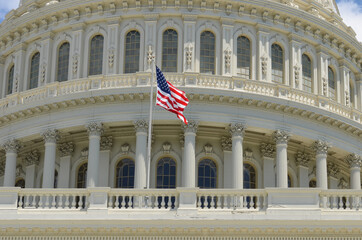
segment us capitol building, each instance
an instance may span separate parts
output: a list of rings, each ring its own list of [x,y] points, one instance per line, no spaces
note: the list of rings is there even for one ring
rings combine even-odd
[[[9,12],[0,27],[0,240],[7,240],[156,239],[192,239],[217,240],[226,239],[282,240],[289,239],[362,239],[362,195],[361,186],[362,140],[362,44],[357,41],[355,32],[343,22],[334,0],[32,0],[22,0],[17,9]],[[185,92],[190,101],[184,113],[190,124],[185,125],[173,114],[159,107],[153,108],[150,174],[150,189],[146,184],[148,179],[147,146],[153,56],[168,81]]]

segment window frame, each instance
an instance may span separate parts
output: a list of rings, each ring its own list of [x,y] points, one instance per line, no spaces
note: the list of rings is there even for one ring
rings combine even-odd
[[[158,166],[161,160],[167,159],[172,160],[175,166],[175,176],[174,174],[175,189],[177,186],[177,169],[178,167],[176,159],[171,156],[167,155],[165,156],[163,156],[158,159],[155,166],[155,188],[164,189],[172,189],[174,188],[170,188],[158,187],[158,182],[157,180],[159,175],[158,174]],[[171,173],[169,173],[168,177],[170,181],[171,177]],[[171,185],[170,182],[169,180],[169,185]],[[162,175],[163,177],[166,175]],[[164,184],[161,185],[164,186]]]
[[[218,175],[219,168],[216,160],[212,158],[208,157],[203,157],[205,158],[201,158],[198,162],[197,167],[197,187],[199,187],[201,189],[217,189],[218,187],[218,181],[219,173]],[[206,160],[209,160],[214,163],[216,171],[215,182],[215,187],[213,188],[209,187],[211,188],[207,188],[201,187],[199,185],[199,177],[200,179],[199,170],[200,164],[204,161]],[[211,176],[210,177],[211,179]]]
[[[271,60],[271,80],[273,83],[280,84],[285,84],[284,80],[285,76],[285,63],[284,59],[285,57],[285,53],[284,49],[281,44],[274,42],[276,43],[271,44],[270,50],[271,50],[270,54]],[[282,54],[280,55],[282,56],[277,56],[273,55],[273,46],[278,46],[280,49]],[[282,66],[281,69],[277,69],[275,68],[275,64],[281,65]],[[275,71],[280,71],[283,73],[280,75],[272,73]],[[277,77],[281,79],[281,81],[275,80],[274,81],[273,77]],[[276,60],[276,58],[281,59],[281,62],[276,62],[272,60]],[[274,69],[273,67],[274,64]]]
[[[139,30],[135,29],[130,29],[130,30],[126,32],[124,39],[124,46],[123,71],[124,74],[130,74],[135,73],[140,71],[141,50],[141,34]],[[128,35],[132,32],[137,32],[138,34],[139,40],[138,45],[139,43],[138,49],[137,47],[134,49],[138,50],[138,58],[137,65],[135,61],[134,63],[136,64],[138,70],[134,71],[127,71],[126,64],[127,64],[126,59],[128,59],[129,56],[127,56],[127,39]],[[130,42],[129,44],[131,45],[133,44],[137,44],[137,42],[135,43]],[[134,50],[132,48],[128,50]],[[132,55],[130,56],[134,56],[136,55]]]
[[[162,33],[161,58],[161,68],[163,72],[174,72],[176,73],[178,69],[178,57],[179,34],[177,30],[173,28],[166,28]],[[175,67],[174,65],[175,71],[171,71],[167,69],[169,67],[165,67],[164,64],[164,59],[165,41],[165,33],[168,31],[172,31],[176,33],[176,39],[175,46],[171,46],[173,47],[176,53],[174,54],[175,56]],[[166,62],[169,62],[167,59]],[[170,41],[173,42],[175,41]]]
[[[303,91],[310,92],[308,93],[313,93],[314,88],[313,85],[313,63],[311,58],[308,54],[304,53],[302,55],[302,87]],[[305,70],[304,59],[304,55],[309,60],[310,66],[309,68],[310,72],[310,77],[307,76],[303,73],[305,73],[304,68]],[[305,86],[306,86],[305,81],[310,81],[310,91],[304,90],[306,89]]]
[[[130,188],[134,188],[135,174],[135,160],[129,157],[124,157],[120,159],[119,159],[115,165],[115,176],[114,174],[115,178],[114,177],[115,181],[115,185],[114,183],[115,188],[121,188],[121,187],[118,186],[118,169],[122,167],[119,167],[119,165],[122,161],[127,160],[131,161],[132,162],[133,162],[134,171],[133,176],[133,187],[127,187]],[[126,187],[122,187],[122,190],[123,189],[127,189]],[[129,175],[128,178],[130,178]]]
[[[102,75],[104,70],[103,63],[104,65],[104,53],[105,43],[105,39],[104,35],[100,33],[97,33],[91,36],[89,43],[88,64],[88,76],[91,76]],[[101,58],[93,61],[101,61],[100,67],[101,65],[100,74],[98,71],[93,73],[93,71],[91,74],[91,69],[92,58],[91,60],[92,52],[92,43],[95,38],[97,37],[100,36],[103,38],[102,41],[102,54],[98,54],[97,56],[101,56]]]
[[[242,68],[243,67],[239,67],[239,55],[241,58],[242,54],[239,54],[239,39],[244,38],[248,40],[249,47],[248,51],[249,49],[249,76],[245,79],[251,79],[252,67],[252,42],[249,37],[243,34],[241,35],[239,35],[236,39],[236,65],[237,75],[240,76],[245,77],[246,75],[239,72]],[[242,56],[246,56],[245,54]],[[245,47],[244,49],[246,49]]]
[[[41,55],[39,51],[37,51],[33,53],[30,58],[29,69],[29,76],[28,89],[33,89],[39,87],[39,83],[40,65],[40,59]],[[33,61],[36,56],[37,56],[38,60],[37,67],[36,69],[36,65],[33,69]],[[33,74],[33,73],[37,73],[36,76],[36,78],[32,78]],[[32,86],[32,80],[35,80],[34,85],[37,85],[33,87]],[[34,72],[32,71],[35,70]]]
[[[11,64],[9,68],[8,69],[7,73],[6,90],[6,96],[9,95],[13,94],[13,90],[15,71],[15,64]],[[10,77],[12,78],[10,82]],[[12,75],[11,73],[12,71]]]
[[[217,45],[217,39],[216,35],[213,31],[209,30],[205,30],[200,33],[200,40],[199,59],[200,67],[199,71],[201,74],[205,74],[216,75],[216,67],[217,69],[216,60],[216,52],[217,48],[216,43]],[[214,36],[213,47],[213,67],[212,71],[202,72],[202,57],[203,55],[201,54],[203,49],[202,48],[203,46],[204,48],[206,44],[203,44],[203,40],[202,35],[207,32],[210,33]],[[206,58],[210,58],[212,57],[208,56],[205,55]],[[206,62],[206,64],[211,64],[211,60],[210,62]],[[208,68],[207,70],[209,70]]]
[[[57,82],[69,81],[69,69],[70,57],[70,53],[71,45],[69,41],[64,41],[58,45],[56,59],[56,69],[55,78]],[[59,74],[60,70],[59,69],[60,52],[61,48],[66,44],[68,44],[69,45],[68,52],[67,64],[64,64],[65,67],[66,65],[66,79],[62,80],[59,80]]]

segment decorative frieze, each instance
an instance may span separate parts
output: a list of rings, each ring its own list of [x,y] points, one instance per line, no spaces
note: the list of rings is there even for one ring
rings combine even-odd
[[[113,144],[113,138],[112,136],[108,136],[106,137],[101,137],[100,144],[100,149],[101,151],[110,150]]]
[[[290,138],[290,134],[287,132],[283,130],[277,130],[273,132],[272,136],[273,140],[277,143],[275,144],[287,144]]]
[[[352,153],[350,154],[345,157],[345,161],[348,163],[351,168],[361,168],[362,164],[362,157],[354,153]]]
[[[58,146],[58,151],[59,149],[60,155],[61,157],[68,156],[70,156],[74,151],[74,143],[72,142],[65,142],[67,143],[63,143]]]
[[[208,143],[204,145],[203,150],[206,155],[214,153],[213,152],[213,146],[210,144]]]
[[[148,124],[145,119],[142,119],[134,121],[134,124],[136,132],[145,132],[145,134],[148,130]]]
[[[260,152],[263,157],[274,158],[275,156],[275,150],[276,152],[275,146],[274,144],[266,143],[261,143],[260,146]]]
[[[46,131],[42,133],[42,136],[46,144],[47,143],[55,143],[60,139],[60,135],[58,130],[54,129],[46,129],[48,130],[44,130]]]
[[[198,128],[198,122],[194,120],[190,120],[187,125],[183,123],[182,127],[184,131],[184,133],[196,133]]]
[[[92,122],[90,123],[85,126],[90,137],[91,136],[100,136],[102,135],[104,131],[103,124],[100,122]]]
[[[229,137],[224,136],[224,137],[221,138],[221,144],[223,151],[232,151],[232,139]]]
[[[234,123],[230,124],[230,133],[232,137],[244,137],[245,131],[245,125],[242,123]]]
[[[169,154],[171,149],[171,144],[168,142],[164,142],[162,146],[163,152],[165,154]]]
[[[298,167],[299,166],[308,167],[308,165],[311,159],[311,156],[308,154],[304,152],[300,151],[298,151],[295,156],[295,160]]]
[[[31,151],[25,155],[24,160],[25,165],[28,166],[34,165],[38,165],[40,161],[40,154],[38,150],[34,150],[32,151]]]
[[[317,153],[315,154],[327,154],[328,150],[330,147],[328,143],[324,141],[320,140],[315,141],[312,145],[312,149]]]
[[[6,153],[18,153],[18,152],[21,148],[21,144],[18,140],[14,139],[9,139],[11,140],[7,140],[2,146],[4,149]]]
[[[330,176],[336,178],[337,178],[337,176],[340,170],[339,168],[334,162],[328,161],[327,164],[327,172],[328,176]]]

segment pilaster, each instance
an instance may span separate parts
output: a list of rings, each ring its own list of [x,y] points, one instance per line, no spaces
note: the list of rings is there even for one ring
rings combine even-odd
[[[83,64],[81,63],[81,59],[84,55],[84,43],[85,39],[84,32],[84,25],[79,25],[74,27],[73,26],[72,38],[72,42],[70,52],[70,62],[69,71],[71,72],[70,79],[78,79],[84,77],[82,74],[83,72]]]
[[[101,187],[108,187],[109,185],[110,155],[111,150],[113,143],[113,137],[111,136],[103,136],[105,137],[101,137],[100,146],[100,156],[99,175],[99,179],[98,179],[100,188]]]
[[[338,178],[337,176],[340,170],[338,166],[333,162],[329,161],[328,163],[327,161],[327,165],[328,183],[328,188],[331,189],[337,189],[338,187]]]
[[[231,171],[232,173],[232,139],[229,137],[224,136],[221,140],[221,146],[223,151],[224,161],[224,188],[232,188],[232,180],[230,174]]]
[[[13,89],[13,93],[24,91],[24,83],[21,81],[24,81],[24,77],[25,71],[24,72],[25,66],[25,56],[26,54],[25,47],[21,47],[15,54],[14,67],[14,72]]]
[[[145,19],[145,55],[146,57],[144,69],[145,71],[150,72],[152,71],[151,66],[152,68],[152,56],[154,56],[156,49],[156,45],[157,37],[156,32],[157,34],[157,16],[155,15],[156,16],[151,15],[151,17],[147,19]]]
[[[318,69],[317,73],[319,81],[317,82],[319,83],[318,90],[318,94],[321,95],[328,97],[328,54],[323,51],[320,49],[318,49],[317,54],[317,69]]]
[[[26,167],[25,180],[25,188],[33,188],[35,187],[35,183],[37,167],[39,165],[40,159],[40,154],[38,150],[33,150],[25,155],[24,162]]]
[[[293,88],[299,89],[302,90],[303,88],[302,71],[302,67],[301,46],[300,42],[296,40],[292,35],[289,40],[290,55],[289,74],[290,72],[289,79],[289,85]]]
[[[262,29],[258,29],[257,32],[257,59],[256,57],[257,63],[257,80],[269,82],[271,82],[271,66],[270,51],[269,32],[266,30]]]
[[[58,187],[61,188],[69,188],[70,184],[69,180],[70,178],[71,161],[71,157],[74,151],[74,147],[75,147],[73,142],[66,142],[59,145],[58,149],[60,153],[60,166],[58,180]]]
[[[274,165],[275,167],[275,155],[276,149],[274,144],[266,143],[261,143],[260,147],[260,151],[263,161],[263,175],[264,185],[263,183],[264,188],[271,187],[276,187],[275,182],[276,184],[275,177],[276,175]]]
[[[234,55],[233,50],[234,49],[233,44],[233,30],[234,26],[230,23],[223,23],[222,26],[222,32],[223,36],[222,41],[222,65],[221,67],[222,75],[227,76],[231,76],[232,74],[233,58],[232,56]]]
[[[195,72],[195,53],[196,39],[195,35],[196,29],[196,19],[192,18],[185,18],[184,21],[184,65],[183,63],[184,68],[184,72]]]
[[[117,74],[119,73],[119,52],[119,26],[120,28],[119,23],[118,21],[115,21],[108,24],[108,49],[104,50],[107,51],[107,54],[106,75]]]
[[[304,188],[308,188],[309,186],[308,165],[311,159],[310,155],[304,152],[298,151],[295,156],[295,159],[298,170],[299,183],[299,187]]]
[[[48,36],[41,41],[40,64],[39,62],[39,82],[38,86],[43,86],[50,82],[55,79],[51,79],[51,73],[52,69],[51,58],[53,46],[53,34],[50,33]]]

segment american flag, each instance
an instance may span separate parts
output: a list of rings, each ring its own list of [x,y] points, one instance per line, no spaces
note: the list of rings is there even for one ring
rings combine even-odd
[[[170,83],[166,80],[163,74],[160,69],[156,66],[157,84],[157,96],[156,105],[160,106],[169,111],[176,114],[179,119],[181,120],[186,124],[188,123],[187,119],[184,117],[183,112],[184,109],[187,105],[189,101],[186,96],[184,92],[176,88]]]

